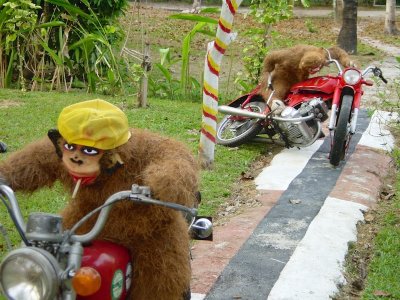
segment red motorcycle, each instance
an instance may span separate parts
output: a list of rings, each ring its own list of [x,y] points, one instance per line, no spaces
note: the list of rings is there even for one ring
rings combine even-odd
[[[305,147],[312,144],[323,135],[321,123],[329,118],[329,128],[331,140],[331,148],[329,158],[331,165],[336,166],[344,159],[352,136],[356,130],[357,118],[363,93],[363,85],[373,86],[373,82],[364,78],[371,72],[380,78],[383,82],[387,83],[380,68],[371,65],[362,71],[354,67],[342,68],[338,61],[330,58],[327,64],[335,64],[338,69],[338,76],[330,75],[313,77],[292,86],[289,93],[283,103],[284,108],[280,108],[280,112],[276,114],[276,109],[271,108],[259,93],[259,86],[249,93],[238,98],[227,105],[222,105],[217,109],[226,116],[219,122],[216,135],[217,143],[225,146],[234,147],[253,140],[259,135],[266,134],[272,141],[277,137],[287,147]],[[329,109],[331,109],[330,118],[328,115]],[[273,92],[273,87],[269,85]]]
[[[57,215],[44,213],[31,213],[25,225],[16,197],[10,187],[0,184],[0,199],[4,203],[23,242],[20,248],[10,250],[0,264],[0,287],[2,292],[8,299],[19,300],[52,300],[56,299],[71,300],[77,299],[96,300],[126,299],[131,286],[136,283],[131,281],[134,266],[131,261],[128,250],[122,246],[108,241],[101,241],[95,239],[104,227],[110,210],[117,201],[131,201],[139,204],[158,205],[180,211],[185,214],[188,221],[188,226],[193,238],[203,240],[212,238],[212,222],[207,218],[197,218],[197,209],[177,204],[151,199],[149,187],[133,185],[131,191],[122,191],[110,196],[103,205],[94,210],[84,217],[69,230],[63,230],[61,217]],[[96,222],[91,231],[83,235],[78,235],[74,232],[96,212],[100,212]],[[10,239],[5,235],[8,247],[11,248]],[[189,293],[186,299],[191,299]]]

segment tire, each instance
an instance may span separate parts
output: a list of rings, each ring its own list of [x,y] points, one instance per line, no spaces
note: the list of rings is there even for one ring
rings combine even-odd
[[[258,119],[253,119],[244,117],[239,120],[234,120],[231,115],[226,115],[220,122],[217,127],[216,139],[218,144],[230,147],[235,147],[243,144],[251,140],[255,137],[261,132],[263,128],[262,121]],[[247,104],[245,108],[251,108],[252,111],[262,113],[266,108],[265,102],[255,101]]]
[[[330,155],[330,163],[334,166],[338,166],[341,160],[344,159],[346,147],[346,143],[348,139],[349,134],[348,129],[348,125],[350,117],[353,100],[352,96],[345,95],[343,97],[338,119],[335,130]]]

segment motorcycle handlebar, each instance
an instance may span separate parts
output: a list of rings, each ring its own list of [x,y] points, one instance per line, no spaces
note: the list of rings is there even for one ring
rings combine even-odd
[[[380,68],[373,66],[368,66],[362,73],[363,78],[367,73],[372,72],[373,72],[374,76],[376,76],[380,78],[386,85],[388,82],[383,76],[382,70]]]
[[[382,76],[384,75],[380,75],[379,78],[386,84],[389,82]]]
[[[11,209],[13,214],[15,218],[16,226],[19,226],[24,232],[26,228],[26,226],[24,220],[22,216],[20,208],[17,200],[13,190],[8,186],[6,185],[0,185],[0,193],[4,195],[9,201],[11,205]]]
[[[343,70],[341,64],[336,60],[331,58],[328,60],[328,64],[334,63],[338,69],[339,70],[339,74],[342,74],[343,72]]]
[[[362,72],[362,77],[363,77],[368,73],[372,71],[374,75],[378,77],[386,84],[389,82],[383,77],[383,75],[382,71],[380,68],[373,66],[369,66],[363,71]],[[339,71],[339,75],[343,73],[343,70],[340,64],[337,60],[331,58],[328,60],[328,64],[333,63],[336,65]]]
[[[64,242],[70,241],[83,243],[91,241],[100,233],[104,226],[111,208],[114,203],[122,200],[126,200],[144,204],[151,204],[165,207],[184,212],[195,218],[197,215],[197,208],[190,208],[176,203],[166,202],[150,198],[150,190],[148,187],[140,186],[133,184],[131,190],[118,192],[112,195],[106,200],[104,204],[92,211],[84,217],[69,230],[63,238]],[[0,184],[0,194],[3,194],[9,201],[11,205],[11,211],[17,227],[21,228],[24,233],[26,229],[26,225],[22,216],[20,207],[13,191],[9,186]],[[85,222],[92,216],[100,210],[100,213],[93,228],[88,233],[81,235],[75,235],[74,232]]]
[[[69,236],[72,242],[79,242],[84,243],[92,240],[100,233],[104,226],[112,205],[116,202],[123,200],[127,200],[144,204],[151,204],[165,207],[180,211],[187,213],[193,217],[197,216],[197,208],[190,208],[176,203],[166,202],[154,199],[150,197],[150,189],[147,187],[141,186],[134,184],[130,191],[121,191],[110,196],[103,205],[97,208],[88,214],[72,227],[66,239],[67,241]],[[94,214],[98,212],[100,209],[100,213],[93,228],[87,233],[82,235],[73,235],[74,232],[86,221]]]
[[[374,67],[373,70],[374,75],[378,77],[379,77],[386,85],[388,81],[383,77],[383,74],[381,69],[377,67]]]
[[[130,191],[123,191],[114,194],[109,197],[103,205],[99,207],[92,211],[84,217],[77,223],[73,226],[64,239],[64,241],[68,241],[70,236],[70,240],[74,242],[82,242],[80,243],[88,242],[92,240],[100,233],[104,226],[113,203],[129,198]],[[73,235],[74,232],[85,222],[94,214],[98,212],[100,209],[100,213],[93,228],[87,233],[82,235]]]

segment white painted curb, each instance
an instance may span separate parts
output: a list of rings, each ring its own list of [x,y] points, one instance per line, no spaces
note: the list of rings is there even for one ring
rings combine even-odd
[[[204,299],[206,295],[204,294],[192,293],[191,296],[191,300],[202,300]]]
[[[342,274],[342,267],[348,248],[348,241],[356,241],[357,235],[356,225],[358,221],[363,220],[363,215],[362,210],[368,210],[366,206],[356,203],[328,197],[325,202],[319,213],[311,223],[307,232],[283,270],[269,295],[268,300],[293,300],[297,299],[318,300],[328,299],[338,291],[337,284],[344,283],[345,280]]]
[[[298,174],[300,174],[314,153],[319,149],[323,142],[323,140],[318,140],[312,145],[301,149],[295,148],[285,149],[283,150],[273,158],[269,166],[262,171],[255,179],[256,188],[259,190],[286,190],[289,185]]]
[[[389,122],[398,121],[399,117],[397,113],[393,113],[382,111],[376,110],[371,118],[370,124],[363,134],[358,144],[360,145],[367,146],[372,148],[384,150],[389,152],[393,150],[394,144],[394,139],[390,132],[388,129]]]

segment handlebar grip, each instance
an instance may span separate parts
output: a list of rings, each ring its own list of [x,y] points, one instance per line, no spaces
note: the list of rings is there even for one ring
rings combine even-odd
[[[377,67],[374,67],[376,68],[372,68],[374,69],[372,70],[375,76],[379,77],[386,85],[388,81],[383,77],[383,73],[381,69]]]

